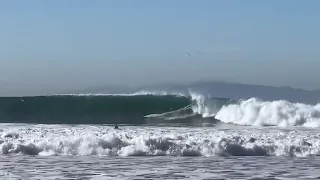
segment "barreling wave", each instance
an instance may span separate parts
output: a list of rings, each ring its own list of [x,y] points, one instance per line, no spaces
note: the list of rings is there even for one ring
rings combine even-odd
[[[311,105],[300,103],[293,103],[285,100],[271,101],[265,101],[254,98],[241,100],[237,99],[218,98],[214,98],[191,92],[187,94],[173,92],[155,92],[141,91],[133,94],[69,94],[49,96],[29,97],[17,98],[19,97],[6,97],[0,98],[0,122],[11,123],[19,122],[28,123],[39,123],[43,124],[47,123],[60,124],[108,124],[112,123],[127,124],[166,123],[191,123],[204,121],[216,123],[218,122],[251,126],[279,126],[286,127],[291,126],[320,127],[320,104]]]
[[[145,122],[143,117],[149,114],[153,114],[162,113],[188,106],[192,102],[189,98],[181,96],[171,95],[162,96],[154,95],[142,95],[136,94],[134,95],[60,95],[50,96],[28,97],[4,97],[0,98],[0,122],[4,123],[42,123],[44,124],[49,123],[60,124],[64,123],[73,124],[106,124],[110,123],[129,124],[142,124]]]

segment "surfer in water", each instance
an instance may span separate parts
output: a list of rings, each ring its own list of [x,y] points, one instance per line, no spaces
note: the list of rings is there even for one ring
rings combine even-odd
[[[114,129],[118,129],[118,125],[116,123]]]

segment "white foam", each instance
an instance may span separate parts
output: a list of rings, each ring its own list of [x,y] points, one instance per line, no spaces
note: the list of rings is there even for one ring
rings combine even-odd
[[[154,91],[143,90],[133,93],[136,95],[155,95],[164,96],[169,95],[182,96],[186,96],[186,94],[180,92],[176,92],[160,91]]]
[[[320,154],[320,134],[315,131],[307,131],[297,130],[286,132],[281,132],[280,130],[236,129],[198,128],[180,128],[122,127],[118,130],[114,130],[112,127],[98,126],[77,126],[23,125],[19,127],[7,126],[3,126],[0,132],[0,154],[21,154],[47,156],[68,156],[72,155],[85,156],[90,156],[94,155],[103,156],[200,156],[311,156]],[[9,134],[19,134],[19,136],[5,136]]]
[[[137,96],[146,95],[163,96],[169,95],[182,96],[187,96],[184,94],[179,92],[175,92],[159,91],[154,91],[140,90],[142,91],[138,91],[133,93],[124,94],[126,93],[120,94],[115,94],[117,93],[112,94],[108,93],[81,93],[75,94],[77,93],[63,94],[55,94],[55,96]]]
[[[190,91],[189,93],[192,100],[195,103],[192,108],[194,112],[202,115],[202,117],[207,118],[205,117],[210,117],[214,116],[216,112],[221,108],[217,106],[219,105],[218,104],[215,100],[198,93],[192,92]]]
[[[286,101],[282,100],[276,101],[262,101],[255,98],[252,98],[247,100],[242,101],[238,104],[227,105],[222,107],[217,113],[215,117],[221,121],[226,123],[230,123],[242,125],[264,126],[267,125],[286,127],[293,126],[316,127],[320,127],[320,104],[314,105],[310,105],[299,103],[293,103]]]
[[[242,100],[237,103],[221,105],[221,103],[215,98],[206,97],[200,94],[190,92],[190,95],[193,101],[195,102],[192,108],[195,113],[201,114],[203,118],[210,117],[214,117],[222,122],[236,124],[240,125],[261,126],[275,126],[284,127],[297,126],[310,127],[315,128],[320,127],[320,104],[312,105],[300,103],[294,103],[287,101],[283,100],[271,101],[263,101],[256,98],[251,98],[246,100]],[[226,99],[224,103],[228,103]]]
[[[196,115],[196,113],[192,113],[186,112],[192,108],[192,107],[193,106],[189,105],[185,107],[180,109],[163,113],[159,114],[150,114],[143,117],[148,118],[160,118],[165,120],[169,120],[182,119],[194,116]]]

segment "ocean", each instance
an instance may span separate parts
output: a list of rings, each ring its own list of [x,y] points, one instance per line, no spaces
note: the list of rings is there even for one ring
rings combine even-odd
[[[319,179],[320,151],[320,105],[282,100],[268,101],[256,98],[238,99],[222,98],[196,93],[137,92],[130,94],[63,94],[47,96],[21,97],[0,97],[0,179],[9,179],[253,179]],[[119,128],[115,129],[114,124],[118,124]]]

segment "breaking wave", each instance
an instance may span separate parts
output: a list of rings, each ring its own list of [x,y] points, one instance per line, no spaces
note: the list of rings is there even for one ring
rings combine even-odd
[[[236,99],[214,98],[208,97],[195,93],[189,93],[193,104],[189,107],[193,110],[191,114],[196,114],[201,115],[202,118],[208,118],[212,117],[221,122],[240,125],[255,126],[274,126],[285,127],[300,126],[312,128],[320,127],[320,104],[313,105],[300,103],[295,103],[284,100],[270,101],[264,101],[257,98],[253,98],[242,100]],[[160,114],[158,116],[163,116],[165,119],[168,114],[184,112],[186,108],[182,108],[177,111]],[[176,115],[173,117],[185,117],[181,115]],[[151,116],[157,116],[156,114]]]
[[[207,118],[211,122],[218,122],[250,126],[278,126],[282,127],[299,126],[316,128],[320,126],[320,104],[313,105],[300,103],[295,103],[283,100],[271,101],[264,101],[256,98],[244,99],[242,100],[238,99],[216,98],[192,92],[187,94],[176,92],[155,92],[142,91],[131,94],[71,94],[36,97],[18,97],[0,98],[0,122],[11,123],[16,122],[31,123],[72,124],[107,124],[111,123],[128,124],[143,124],[153,122],[159,122],[166,123],[200,121]]]
[[[312,105],[305,104],[299,103],[293,103],[286,101],[282,100],[276,101],[262,101],[255,98],[250,99],[241,101],[240,103],[223,106],[217,113],[215,116],[216,118],[225,123],[230,123],[242,125],[265,126],[279,126],[283,127],[294,126],[319,127],[320,123],[320,104]]]

